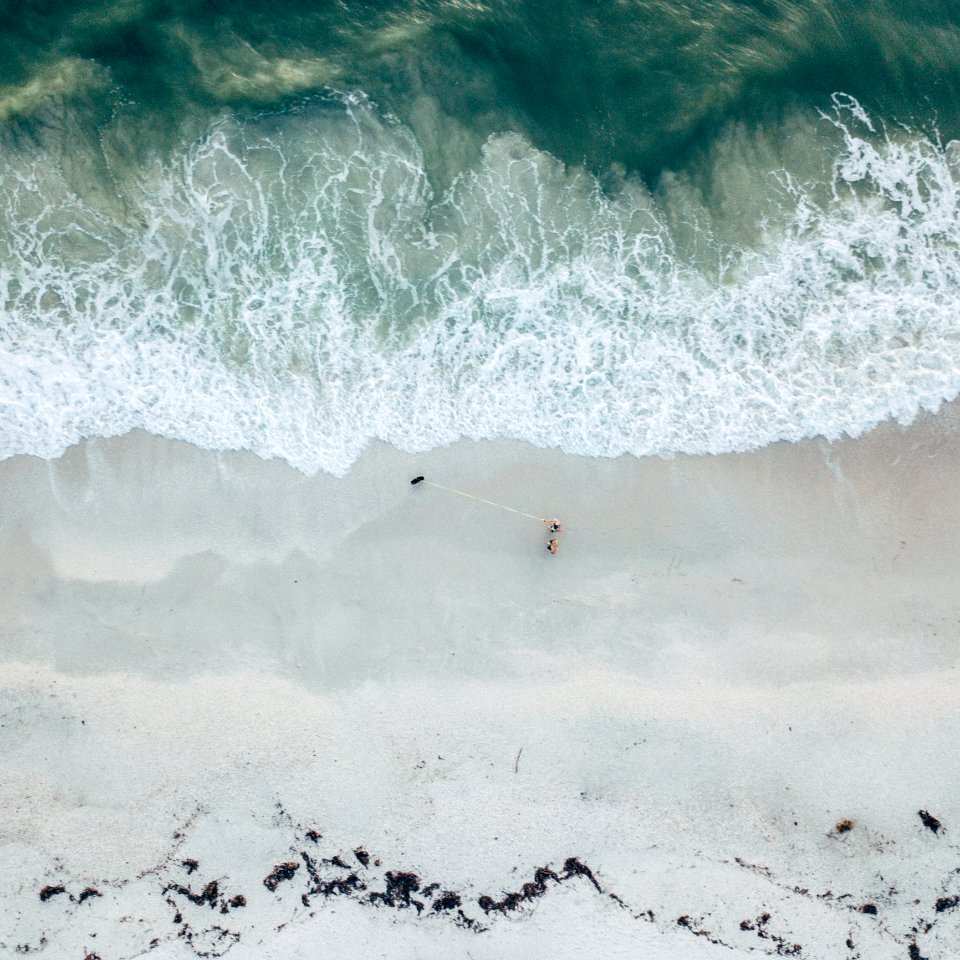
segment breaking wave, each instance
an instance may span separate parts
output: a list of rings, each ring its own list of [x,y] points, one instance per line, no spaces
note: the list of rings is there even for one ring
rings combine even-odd
[[[305,470],[343,474],[372,439],[414,452],[466,438],[509,437],[585,455],[719,453],[819,435],[855,434],[891,416],[904,422],[960,393],[960,145],[913,131],[877,131],[856,102],[837,95],[831,115],[793,121],[809,155],[770,161],[785,131],[729,130],[704,162],[703,175],[665,176],[655,190],[615,170],[599,179],[536,149],[518,133],[491,137],[478,161],[437,191],[412,132],[360,95],[331,95],[292,110],[245,120],[225,116],[177,156],[128,174],[91,177],[87,188],[58,160],[49,138],[69,139],[69,123],[25,145],[10,139],[0,147],[0,453],[54,457],[82,437],[118,435],[137,427],[213,449],[248,449]]]

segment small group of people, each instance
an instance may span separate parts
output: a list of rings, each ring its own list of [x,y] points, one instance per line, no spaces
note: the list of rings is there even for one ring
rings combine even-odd
[[[562,532],[563,528],[561,523],[558,518],[554,518],[546,522],[550,533],[555,534]],[[559,541],[555,535],[545,543],[550,554],[557,554],[559,547]]]

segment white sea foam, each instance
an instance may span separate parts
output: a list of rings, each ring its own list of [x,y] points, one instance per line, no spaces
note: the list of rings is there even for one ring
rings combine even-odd
[[[465,438],[511,437],[589,455],[732,451],[816,435],[855,434],[885,418],[908,419],[960,393],[960,148],[915,133],[877,134],[856,103],[840,98],[809,149],[829,152],[828,177],[802,180],[788,169],[753,170],[742,195],[720,202],[691,180],[667,179],[655,196],[629,178],[604,192],[586,172],[568,169],[515,134],[489,139],[479,160],[439,196],[433,194],[419,147],[408,131],[358,95],[256,121],[223,120],[175,161],[118,181],[117,198],[69,181],[49,144],[4,145],[0,160],[0,456],[29,453],[52,458],[83,436],[115,435],[137,427],[211,448],[246,448],[310,471],[343,473],[372,438],[415,451]]]

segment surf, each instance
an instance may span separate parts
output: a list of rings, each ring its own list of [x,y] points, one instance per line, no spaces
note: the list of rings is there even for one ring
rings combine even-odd
[[[70,122],[38,139],[4,142],[0,151],[0,455],[56,456],[81,437],[118,435],[136,428],[213,449],[245,449],[285,460],[304,472],[343,474],[374,439],[415,452],[465,439],[512,438],[588,456],[720,453],[813,436],[855,435],[885,419],[909,420],[960,393],[960,336],[954,312],[960,285],[960,147],[915,130],[883,130],[854,99],[836,95],[829,111],[792,117],[785,128],[730,126],[696,166],[647,184],[615,166],[601,176],[562,163],[517,132],[489,137],[476,160],[439,189],[414,131],[361,93],[330,93],[292,108],[243,118],[227,113],[173,156],[83,180],[57,161],[71,135]]]

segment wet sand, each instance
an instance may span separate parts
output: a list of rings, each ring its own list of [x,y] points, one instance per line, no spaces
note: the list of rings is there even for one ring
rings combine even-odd
[[[597,461],[507,442],[464,443],[418,456],[372,447],[345,479],[310,477],[248,454],[213,453],[142,434],[81,444],[53,463],[20,457],[0,464],[0,791],[6,822],[0,829],[0,954],[44,947],[54,956],[164,956],[298,957],[363,955],[513,957],[576,949],[587,956],[724,957],[755,952],[813,958],[951,956],[960,951],[957,782],[960,513],[960,408],[956,404],[905,429],[890,423],[857,440],[787,444],[727,457]],[[546,554],[544,525],[408,480],[417,475],[565,523],[558,556]]]

